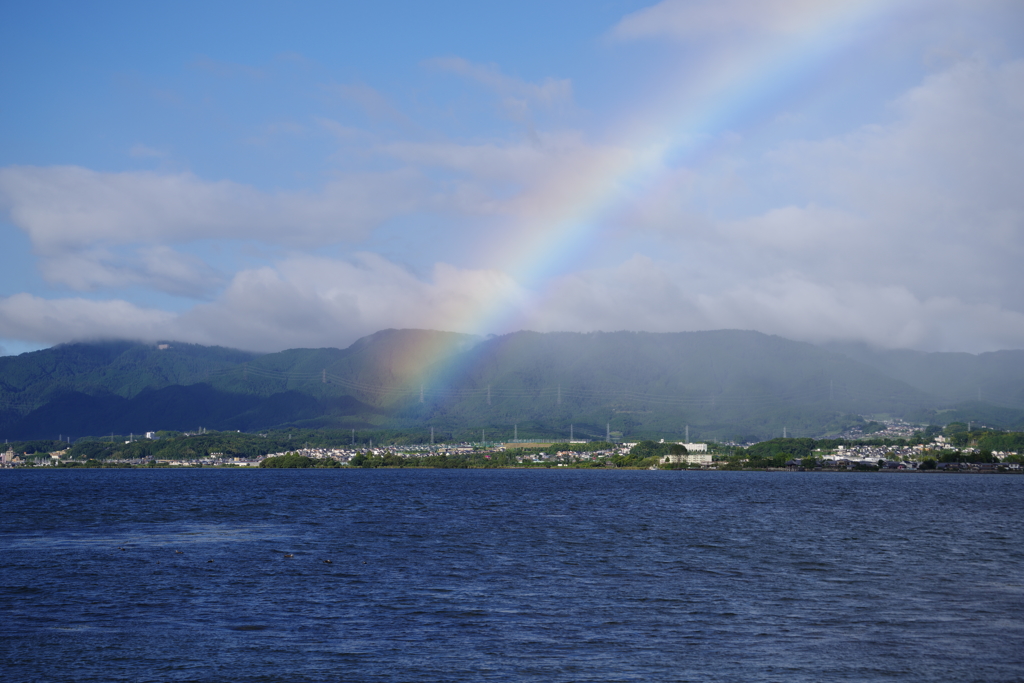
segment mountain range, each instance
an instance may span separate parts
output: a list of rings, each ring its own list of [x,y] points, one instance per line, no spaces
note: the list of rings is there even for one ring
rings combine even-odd
[[[73,343],[0,359],[0,438],[21,439],[205,429],[253,431],[287,427],[325,429],[433,429],[452,438],[489,432],[493,438],[619,438],[627,440],[659,436],[748,441],[783,435],[818,436],[836,434],[867,419],[898,418],[925,425],[969,420],[997,428],[1024,428],[1024,350],[974,354],[875,349],[864,345],[815,345],[749,331],[729,330],[680,333],[516,333],[485,338],[427,330],[385,330],[360,339],[347,348],[294,349],[266,354],[168,341],[158,344],[123,341]]]

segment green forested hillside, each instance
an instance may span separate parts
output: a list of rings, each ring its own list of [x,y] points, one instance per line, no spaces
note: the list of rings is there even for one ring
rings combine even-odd
[[[994,427],[1019,428],[1024,412],[1011,401],[977,400],[966,402],[958,393],[973,382],[985,387],[1000,379],[1004,398],[1014,396],[1024,375],[1024,353],[967,355],[828,349],[753,332],[731,330],[669,334],[639,333],[518,333],[488,338],[425,330],[385,330],[360,340],[345,349],[296,349],[262,355],[229,349],[174,343],[158,345],[122,341],[65,345],[0,360],[0,437],[18,439],[207,428],[252,431],[276,427],[323,429],[431,429],[446,433],[486,431],[489,440],[519,437],[603,438],[608,431],[621,440],[683,436],[688,426],[691,438],[750,441],[780,436],[827,436],[861,420],[863,415],[901,417],[921,423],[982,422]]]
[[[67,344],[40,351],[0,358],[0,409],[14,410],[37,407],[50,398],[68,392],[80,392],[91,395],[107,394],[130,398],[144,391],[179,384],[185,385],[203,381],[257,358],[257,354],[226,348],[174,343],[157,345],[120,341]]]
[[[451,424],[471,422],[505,425],[516,423],[546,424],[564,431],[573,423],[586,435],[603,436],[607,428],[627,434],[656,432],[682,434],[689,423],[692,432],[722,438],[769,435],[788,427],[791,432],[819,433],[848,420],[850,415],[873,413],[899,414],[932,407],[930,396],[849,359],[813,346],[753,332],[720,331],[672,334],[629,333],[517,333],[487,340],[461,356],[457,364],[433,373],[429,385],[438,387],[436,397],[429,394],[425,405],[409,405],[409,414]]]

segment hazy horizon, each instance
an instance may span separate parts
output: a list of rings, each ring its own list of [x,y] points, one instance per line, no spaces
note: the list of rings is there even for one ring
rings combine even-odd
[[[546,332],[539,332],[535,330],[516,330],[499,335],[489,334],[483,335],[469,334],[481,342],[492,338],[524,333],[551,334],[690,334],[729,332],[754,333],[799,342],[803,340],[790,339],[782,335],[774,335],[754,330],[745,330],[734,328],[724,328],[715,330],[691,330],[679,332],[651,332],[640,330],[590,330],[581,332],[568,330],[553,330]],[[167,337],[150,339],[122,337],[96,337],[72,339],[49,346],[40,346],[2,355],[14,355],[47,349],[66,344],[96,344],[125,342],[151,345],[170,344],[197,344],[195,342]],[[451,330],[424,328],[387,328],[364,335],[347,344],[330,344],[318,346],[294,346],[261,350],[254,348],[213,344],[198,344],[202,346],[222,346],[236,350],[264,354],[270,354],[297,349],[329,348],[346,349],[359,341],[383,332],[392,331],[417,331],[462,334]],[[916,351],[915,349],[887,347],[857,340],[819,342],[804,342],[827,349],[835,349],[837,344],[841,348],[849,349],[856,348],[860,345],[871,351]],[[970,352],[923,352],[927,353],[965,353],[975,356],[984,354],[1011,351],[1020,351],[1020,349],[999,349],[992,351]]]
[[[484,336],[523,330],[676,332],[745,329],[813,343],[860,342],[883,348],[972,352],[1024,349],[1024,291],[1017,278],[1024,247],[1024,37],[1024,5],[1010,0],[837,0],[616,0],[600,3],[575,1],[482,6],[478,3],[177,3],[173,5],[9,3],[0,10],[3,106],[0,117],[0,356],[91,337],[177,341],[261,351],[347,345],[387,328],[441,329]]]

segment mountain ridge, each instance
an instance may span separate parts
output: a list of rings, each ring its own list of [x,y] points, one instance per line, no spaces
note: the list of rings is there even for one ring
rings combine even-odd
[[[836,432],[873,414],[927,424],[967,418],[1005,428],[1024,425],[1024,352],[1001,352],[979,359],[968,354],[930,354],[800,342],[752,331],[731,330],[673,333],[625,332],[519,332],[485,338],[435,330],[389,329],[361,338],[346,348],[292,349],[265,354],[167,341],[159,345],[120,340],[68,344],[0,359],[0,436],[7,438],[46,438],[193,428],[256,430],[293,426],[320,428],[436,428],[450,433],[490,428],[494,433],[554,435],[571,429],[580,436],[603,437],[609,431],[625,439],[683,433],[686,427],[703,438],[769,438],[783,433],[819,436]],[[981,401],[963,395],[972,382],[981,388]],[[1002,401],[983,400],[998,390]]]

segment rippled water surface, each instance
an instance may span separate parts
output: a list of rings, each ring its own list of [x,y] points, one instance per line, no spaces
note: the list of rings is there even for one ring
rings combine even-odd
[[[0,665],[6,681],[1024,681],[1024,477],[965,475],[513,470],[290,470],[204,471],[84,470],[0,472]]]

